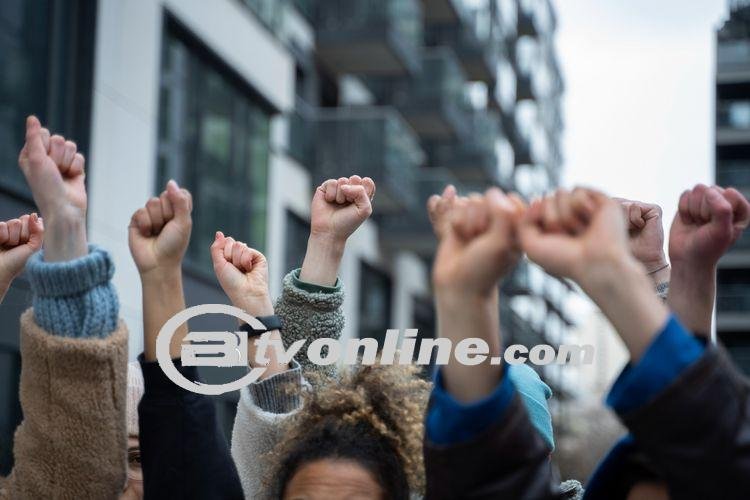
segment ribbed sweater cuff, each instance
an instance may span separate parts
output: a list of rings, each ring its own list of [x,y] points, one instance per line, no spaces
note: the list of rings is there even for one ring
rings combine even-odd
[[[300,364],[293,360],[290,369],[263,380],[248,385],[247,388],[253,402],[262,410],[270,413],[281,414],[288,413],[298,408],[301,403],[301,390],[303,385]]]
[[[114,273],[114,265],[108,253],[94,245],[89,245],[89,253],[85,256],[71,261],[50,263],[44,261],[43,252],[39,252],[29,259],[27,269],[33,295],[34,317],[39,326],[52,334],[75,338],[105,338],[117,328],[119,309],[119,303],[111,279]]]
[[[83,293],[97,286],[108,283],[114,275],[114,266],[108,252],[94,245],[89,245],[89,251],[87,255],[71,261],[61,262],[45,262],[43,251],[38,252],[30,258],[27,267],[29,273],[32,290],[34,294],[43,297],[65,297]]]

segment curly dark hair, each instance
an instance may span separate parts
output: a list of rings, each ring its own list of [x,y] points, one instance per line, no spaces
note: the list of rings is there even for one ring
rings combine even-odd
[[[351,367],[335,378],[317,379],[314,383],[315,390],[305,392],[303,407],[285,423],[282,441],[272,453],[274,466],[267,481],[271,497],[282,498],[287,484],[302,466],[320,459],[350,459],[370,472],[384,490],[387,498],[407,500],[412,493],[422,493],[424,489],[424,469],[422,453],[423,421],[430,388],[430,384],[418,376],[418,368],[411,366],[385,366],[377,365]]]

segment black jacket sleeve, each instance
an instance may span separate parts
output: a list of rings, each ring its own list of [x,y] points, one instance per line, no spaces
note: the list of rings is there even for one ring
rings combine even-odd
[[[139,406],[140,446],[145,499],[243,499],[243,494],[240,481],[225,438],[220,430],[211,398],[184,390],[168,379],[156,362],[145,362],[142,354],[139,358],[143,372],[145,391]],[[196,367],[183,367],[179,360],[174,360],[176,368],[189,380],[198,381],[198,373]]]
[[[425,436],[424,454],[426,474],[426,499],[432,500],[443,499],[560,499],[559,482],[555,480],[549,457],[549,450],[530,422],[520,398],[516,393],[511,404],[494,424],[482,434],[469,441],[455,445],[439,446],[429,442]]]
[[[638,448],[644,453],[660,478],[667,482],[672,498],[750,498],[750,382],[740,374],[721,347],[710,346],[699,360],[687,369],[675,382],[644,406],[630,413],[620,416],[633,435]]]

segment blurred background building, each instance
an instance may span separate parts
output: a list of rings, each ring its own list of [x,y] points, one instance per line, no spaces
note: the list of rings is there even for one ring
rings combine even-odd
[[[746,0],[731,0],[730,5],[730,15],[717,32],[716,99],[716,183],[722,186],[732,185],[742,190],[746,197],[750,194],[750,3]],[[717,338],[725,344],[735,361],[746,373],[750,375],[750,233],[746,232],[733,248],[720,262],[717,281],[717,315],[716,322]]]
[[[428,274],[436,244],[424,208],[427,197],[452,182],[464,193],[497,185],[531,197],[558,185],[562,160],[560,146],[562,81],[555,51],[556,16],[548,0],[142,0],[4,0],[0,8],[0,220],[33,210],[33,199],[16,165],[23,139],[25,115],[36,113],[49,128],[76,141],[87,157],[90,239],[113,253],[122,313],[131,331],[131,359],[142,350],[140,282],[128,251],[126,228],[133,212],[173,178],[192,191],[195,203],[193,236],[185,264],[187,304],[227,302],[214,277],[207,251],[217,229],[262,250],[269,259],[273,295],[278,295],[284,274],[302,263],[309,229],[309,202],[315,187],[325,178],[356,174],[373,177],[378,185],[374,216],[351,239],[342,266],[347,324],[344,337],[382,337],[388,328],[419,328],[421,336],[433,337],[435,323]],[[565,300],[570,287],[525,261],[505,283],[502,317],[507,343],[556,344],[570,340]],[[28,282],[19,278],[0,310],[0,473],[9,471],[12,432],[21,417],[18,401],[18,316],[29,304]],[[558,395],[552,406],[559,421],[560,401],[569,394],[567,368],[552,364],[539,370]],[[236,393],[217,399],[217,407],[228,430],[233,419]]]

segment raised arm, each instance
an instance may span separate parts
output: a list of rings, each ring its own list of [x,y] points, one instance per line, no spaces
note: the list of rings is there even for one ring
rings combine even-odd
[[[208,396],[195,394],[179,387],[167,378],[156,361],[156,340],[158,332],[167,320],[185,308],[181,266],[190,239],[192,201],[189,193],[171,180],[159,197],[152,198],[132,216],[129,233],[129,242],[132,255],[140,274],[143,294],[144,352],[139,358],[144,376],[144,394],[139,406],[140,445],[145,495],[154,498],[241,498],[242,494],[238,476],[225,439],[219,427],[213,402]],[[170,353],[178,370],[187,380],[198,381],[199,377],[196,367],[183,367],[180,362],[180,347],[188,328],[184,324],[174,336],[170,346]]]
[[[673,267],[668,304],[687,328],[696,334],[710,337],[712,329],[712,320],[716,291],[716,276],[718,261],[741,235],[750,222],[750,205],[743,195],[734,188],[707,187],[703,184],[681,194],[677,211],[670,230],[669,251]]]
[[[127,347],[127,332],[123,324],[118,322],[118,302],[111,280],[115,268],[107,252],[87,243],[85,220],[87,206],[84,179],[84,159],[74,143],[56,135],[51,137],[35,117],[29,117],[26,126],[26,141],[18,161],[46,224],[44,251],[34,254],[27,263],[27,271],[33,295],[33,311],[28,311],[21,317],[21,353],[23,362],[20,395],[24,419],[15,433],[14,451],[15,465],[10,477],[3,487],[10,498],[117,498],[126,482],[126,447],[125,406]],[[23,258],[39,247],[41,240],[41,222],[33,217],[6,225],[9,241],[28,239],[26,245],[1,253],[7,278],[22,268]]]

